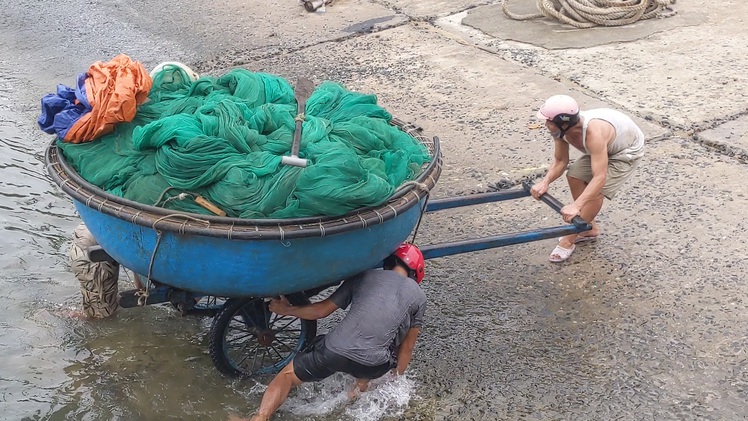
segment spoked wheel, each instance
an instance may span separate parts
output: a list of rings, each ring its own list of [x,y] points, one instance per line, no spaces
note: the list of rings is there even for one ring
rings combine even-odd
[[[317,322],[279,315],[269,311],[267,302],[261,298],[243,298],[241,299],[229,299],[214,319],[210,331],[209,351],[216,368],[223,374],[233,377],[248,377],[274,374],[288,364],[299,351],[309,344],[316,334]],[[287,297],[293,305],[309,304],[308,298],[295,294]]]

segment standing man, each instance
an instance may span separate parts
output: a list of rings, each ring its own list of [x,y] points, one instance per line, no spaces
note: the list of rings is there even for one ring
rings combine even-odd
[[[580,111],[577,103],[572,97],[565,95],[554,95],[546,100],[538,112],[537,117],[543,120],[554,141],[554,155],[552,163],[545,177],[531,188],[531,195],[536,199],[547,192],[549,185],[563,174],[569,162],[569,144],[583,153],[568,169],[566,176],[574,201],[560,209],[563,221],[570,223],[573,217],[578,215],[592,224],[592,229],[583,233],[569,235],[561,238],[549,257],[550,262],[562,262],[568,259],[575,249],[577,243],[596,239],[601,232],[594,220],[602,206],[604,198],[612,199],[624,183],[632,174],[644,153],[644,134],[631,118],[616,110],[604,108]]]
[[[310,305],[293,306],[284,298],[272,300],[268,309],[277,314],[292,316],[308,320],[315,320],[328,316],[338,308],[345,309],[350,305],[350,309],[344,319],[326,335],[317,337],[311,346],[297,355],[271,382],[265,392],[258,412],[251,421],[267,421],[286,399],[292,387],[305,382],[319,381],[337,372],[345,372],[357,379],[350,396],[366,391],[370,380],[378,378],[394,369],[397,374],[403,374],[411,359],[416,340],[421,328],[426,305],[426,297],[419,285],[424,276],[424,258],[419,249],[411,244],[401,244],[396,251],[384,261],[383,270],[369,270],[346,281],[327,299]]]

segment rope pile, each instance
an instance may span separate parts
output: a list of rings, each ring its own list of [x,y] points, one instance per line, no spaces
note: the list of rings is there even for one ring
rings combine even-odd
[[[505,15],[514,20],[528,20],[546,17],[581,29],[602,26],[609,27],[627,25],[638,21],[656,17],[663,18],[672,16],[676,13],[671,6],[677,0],[625,0],[621,1],[601,0],[537,0],[537,7],[540,13],[524,15],[514,14],[508,10],[509,0],[503,0],[502,9]]]

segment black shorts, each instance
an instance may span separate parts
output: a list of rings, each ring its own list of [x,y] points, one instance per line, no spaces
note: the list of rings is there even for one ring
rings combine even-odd
[[[361,364],[339,355],[326,348],[323,334],[314,339],[313,343],[306,349],[295,356],[293,360],[294,373],[301,381],[306,382],[320,381],[332,375],[337,372],[344,372],[358,379],[375,379],[380,377],[387,373],[394,365],[390,362],[377,366],[368,366]]]

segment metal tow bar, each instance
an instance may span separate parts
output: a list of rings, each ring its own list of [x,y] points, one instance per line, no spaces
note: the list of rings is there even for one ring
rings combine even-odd
[[[553,227],[471,239],[454,242],[439,243],[420,247],[425,259],[441,257],[529,242],[549,239],[590,230],[593,226],[579,216],[572,218],[572,224]],[[492,192],[429,200],[426,209],[426,213],[467,206],[516,199],[530,196],[531,185],[525,181],[521,188]],[[541,196],[540,200],[559,213],[564,205],[548,193]]]

